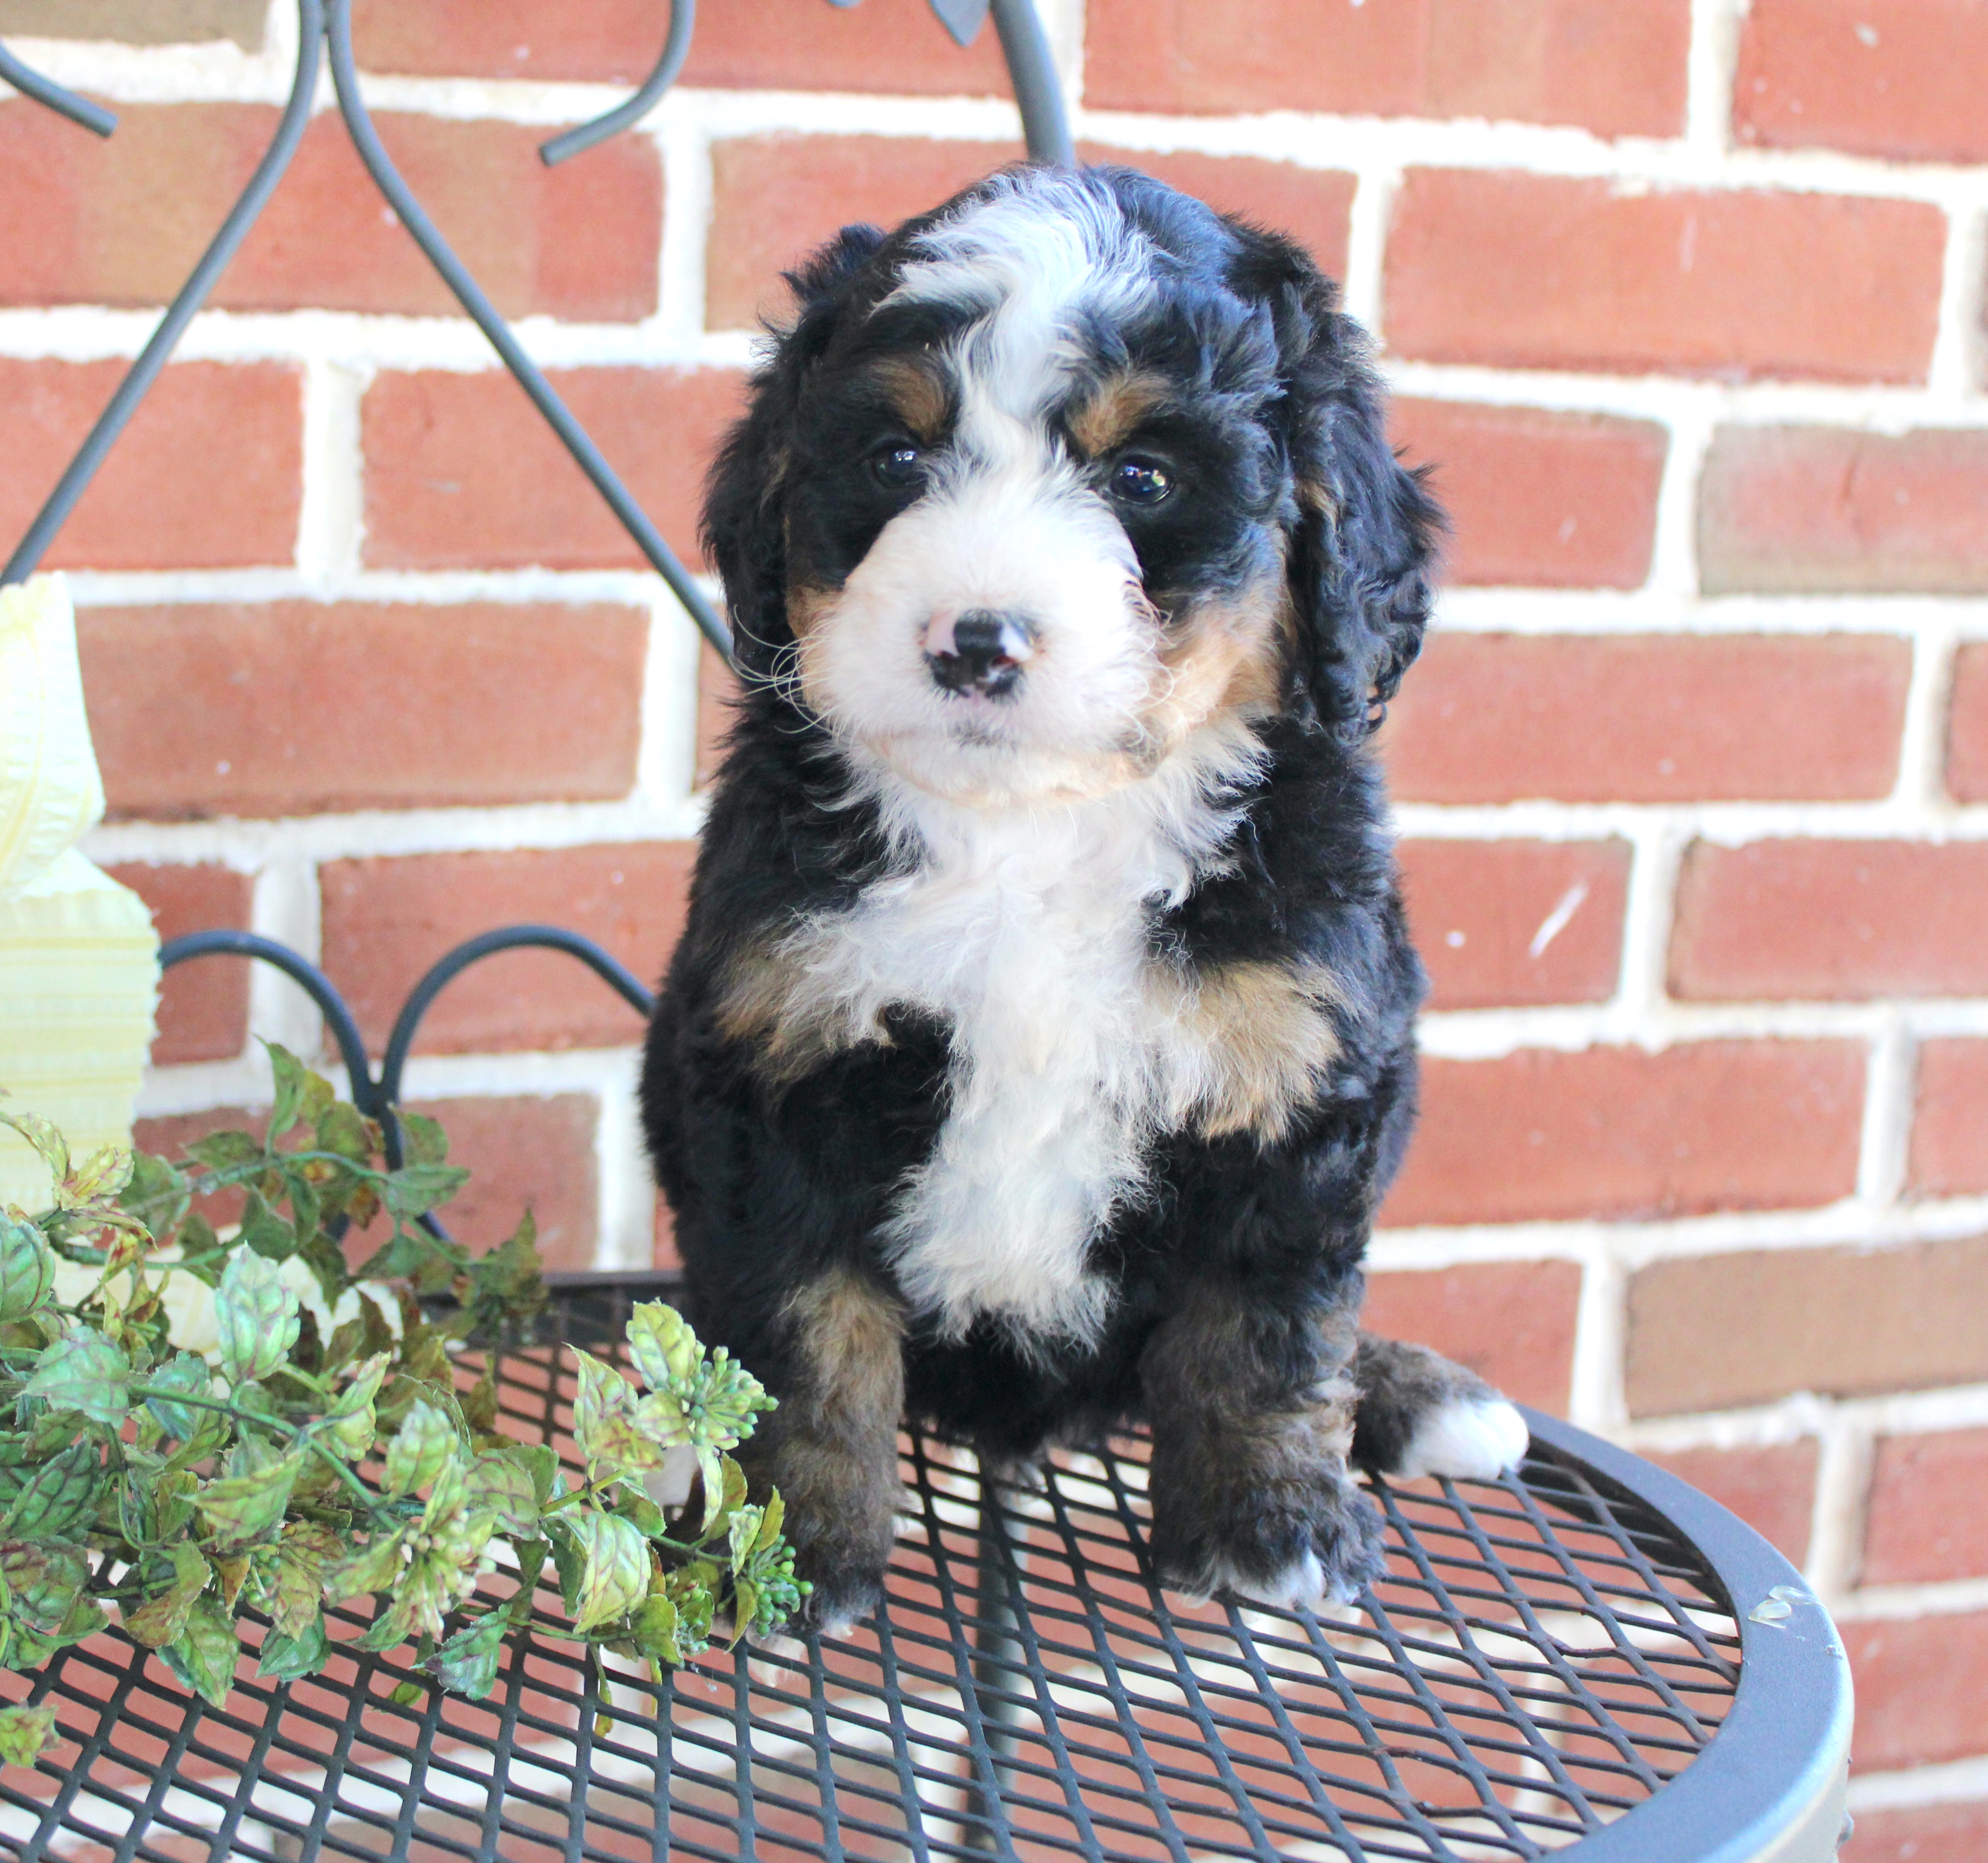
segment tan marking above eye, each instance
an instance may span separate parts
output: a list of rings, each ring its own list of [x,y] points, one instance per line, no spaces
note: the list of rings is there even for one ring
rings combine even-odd
[[[885,401],[902,423],[908,434],[927,446],[936,443],[945,433],[952,416],[952,398],[946,383],[931,366],[907,357],[892,357],[875,365],[871,374]]]
[[[1108,378],[1094,390],[1087,400],[1073,406],[1067,418],[1071,437],[1086,458],[1097,458],[1111,451],[1128,438],[1143,420],[1173,398],[1173,386],[1161,377],[1147,371],[1125,371]]]

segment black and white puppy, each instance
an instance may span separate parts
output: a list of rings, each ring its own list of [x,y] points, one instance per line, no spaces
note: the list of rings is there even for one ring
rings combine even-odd
[[[891,234],[850,228],[793,279],[800,299],[713,472],[705,528],[736,628],[746,688],[702,841],[688,920],[650,1033],[642,1089],[647,1129],[704,1330],[731,1346],[781,1399],[752,1447],[784,1496],[819,1621],[845,1625],[874,1606],[894,1534],[898,1421],[905,1408],[1006,1458],[1141,1416],[1151,1425],[1152,1556],[1168,1583],[1285,1604],[1348,1597],[1378,1570],[1378,1522],[1348,1459],[1398,1473],[1489,1476],[1523,1452],[1520,1416],[1475,1376],[1425,1351],[1357,1334],[1364,1246],[1412,1124],[1420,968],[1407,938],[1370,729],[1420,645],[1435,509],[1391,454],[1362,336],[1303,252],[1128,170],[1016,168]]]

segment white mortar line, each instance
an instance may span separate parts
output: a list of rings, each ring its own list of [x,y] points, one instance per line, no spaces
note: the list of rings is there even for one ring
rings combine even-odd
[[[360,374],[347,367],[313,358],[305,369],[302,482],[297,553],[297,571],[303,582],[323,587],[360,572],[363,526],[363,474],[360,410],[364,383]]]
[[[1591,1253],[1584,1262],[1577,1306],[1574,1352],[1570,1383],[1569,1418],[1581,1426],[1605,1433],[1618,1430],[1627,1417],[1625,1385],[1628,1278],[1618,1263],[1604,1250]]]
[[[1737,57],[1740,21],[1748,0],[1691,0],[1685,142],[1702,158],[1716,162],[1726,157],[1730,147],[1734,75]]]
[[[1839,1408],[1831,1415],[1820,1435],[1820,1447],[1805,1576],[1814,1591],[1833,1611],[1839,1611],[1856,1581],[1861,1564],[1872,1457],[1871,1434]]]
[[[665,353],[702,358],[708,352],[705,333],[706,255],[712,209],[712,181],[709,139],[691,122],[673,119],[658,127],[656,137],[662,161],[664,188],[662,232],[658,254],[658,313],[650,333]]]
[[[651,610],[641,704],[641,748],[635,793],[637,802],[665,817],[677,817],[691,806],[698,721],[698,679],[702,637],[681,607],[666,590],[659,590]]]
[[[1950,207],[1936,339],[1927,385],[1934,391],[1963,397],[1982,387],[1983,267],[1983,215],[1979,208],[1957,204]]]
[[[1660,479],[1648,587],[1681,607],[1693,604],[1699,590],[1697,550],[1697,509],[1700,480],[1717,423],[1715,409],[1704,400],[1696,400],[1670,410],[1666,451]]]
[[[636,1092],[639,1060],[634,1050],[624,1056],[621,1075],[612,1090],[602,1092],[597,1104],[596,1150],[599,1202],[594,1264],[598,1268],[645,1269],[652,1265],[654,1253],[654,1193],[642,1140]]]
[[[1386,343],[1384,307],[1386,245],[1395,194],[1399,181],[1399,168],[1387,164],[1366,163],[1358,171],[1349,212],[1347,262],[1341,291],[1344,309],[1371,332],[1381,354],[1384,354]]]
[[[1628,1447],[1662,1452],[1701,1447],[1728,1449],[1782,1444],[1824,1434],[1840,1422],[1869,1438],[1929,1434],[1988,1427],[1988,1383],[1862,1397],[1827,1398],[1803,1391],[1762,1406],[1644,1420],[1627,1424],[1619,1435]]]
[[[1644,1027],[1664,1012],[1667,1002],[1668,954],[1678,880],[1689,836],[1688,829],[1674,820],[1641,822],[1627,836],[1633,850],[1627,885],[1618,986],[1614,1000],[1597,1009],[1597,1026],[1629,1030]]]
[[[1932,1583],[1865,1588],[1842,1598],[1831,1605],[1831,1614],[1844,1622],[1894,1621],[1934,1615],[1955,1615],[1988,1611],[1988,1577]]]
[[[1847,1802],[1851,1813],[1860,1817],[1868,1813],[1988,1799],[1988,1754],[1977,1757],[1889,1773],[1854,1774],[1850,1780]]]
[[[293,854],[276,853],[257,874],[252,895],[251,929],[282,943],[315,964],[320,960],[320,898],[315,864]],[[248,1022],[252,1034],[279,1042],[303,1058],[317,1057],[324,1045],[322,1019],[316,1006],[298,985],[269,964],[242,959],[205,960],[202,962],[248,962],[250,978]],[[252,1039],[247,1052],[259,1081],[265,1072],[260,1048]]]
[[[1916,1050],[1902,1015],[1894,1013],[1885,1016],[1871,1040],[1867,1064],[1863,1119],[1860,1134],[1857,1196],[1874,1206],[1890,1204],[1904,1193],[1912,1116]]]

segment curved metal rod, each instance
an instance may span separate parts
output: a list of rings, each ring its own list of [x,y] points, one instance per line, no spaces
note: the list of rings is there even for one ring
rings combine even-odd
[[[1033,161],[1062,167],[1075,166],[1076,154],[1060,83],[1044,31],[1032,0],[991,0],[993,18],[1022,120],[1028,154]]]
[[[323,1014],[336,1043],[350,1080],[352,1102],[367,1116],[380,1119],[381,1101],[378,1088],[370,1072],[363,1039],[351,1012],[338,989],[320,969],[281,943],[256,934],[230,928],[196,932],[166,942],[160,950],[161,971],[196,958],[224,955],[259,959],[281,969],[304,989]]]
[[[401,1077],[421,1022],[441,991],[467,967],[491,955],[511,949],[536,948],[563,952],[589,966],[645,1019],[653,1009],[654,996],[630,971],[597,944],[576,933],[553,926],[526,924],[492,931],[465,942],[436,962],[414,986],[396,1020],[387,1043],[380,1075],[380,1091],[387,1101],[397,1101]]]
[[[115,113],[32,70],[0,45],[0,76],[15,90],[100,137],[109,137],[115,130],[118,120]]]
[[[436,270],[653,566],[708,639],[730,658],[730,632],[650,519],[441,235],[399,174],[380,139],[360,95],[351,37],[350,0],[330,0],[326,15],[330,63],[340,110],[360,156],[380,191]]]
[[[275,136],[246,188],[178,293],[0,573],[0,587],[24,581],[32,574],[167,360],[185,328],[203,303],[283,175],[307,127],[318,71],[322,32],[321,0],[299,0],[300,32],[297,65],[290,95]]]
[[[591,120],[546,141],[540,147],[541,158],[549,167],[590,148],[635,123],[654,108],[677,77],[688,54],[695,22],[695,0],[671,0],[671,20],[664,46],[654,69],[637,91],[623,103]]]

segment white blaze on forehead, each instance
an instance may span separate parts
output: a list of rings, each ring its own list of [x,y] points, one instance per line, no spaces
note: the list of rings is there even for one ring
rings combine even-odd
[[[1151,297],[1155,254],[1146,236],[1128,222],[1111,194],[1076,177],[1033,173],[996,178],[989,193],[919,237],[918,249],[928,256],[911,264],[886,303],[933,302],[981,313],[956,347],[970,419],[975,399],[1011,418],[1026,420],[1040,413],[1082,359],[1077,338],[1082,317],[1122,318]]]

